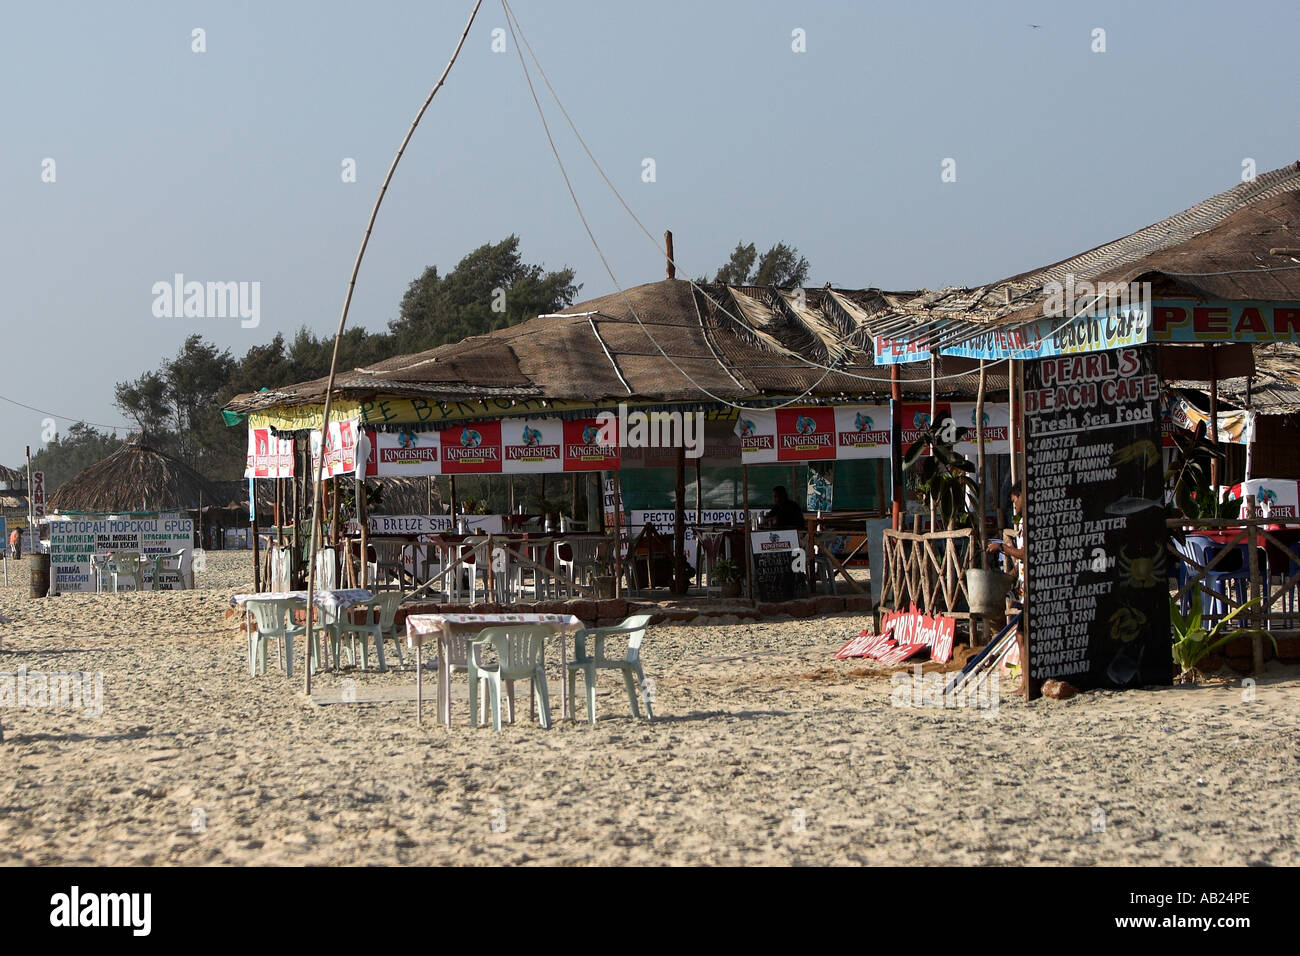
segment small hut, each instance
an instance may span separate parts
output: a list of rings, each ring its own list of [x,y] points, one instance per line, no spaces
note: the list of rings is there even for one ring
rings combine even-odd
[[[141,438],[127,443],[114,453],[65,482],[49,499],[48,507],[51,512],[113,514],[195,511],[212,503],[225,503],[215,484],[184,463],[149,447]]]

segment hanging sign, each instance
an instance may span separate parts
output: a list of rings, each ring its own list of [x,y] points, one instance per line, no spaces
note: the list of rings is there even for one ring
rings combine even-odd
[[[250,428],[245,472],[244,478],[290,478],[294,476],[294,448],[292,438],[281,438],[276,436],[270,428]]]
[[[846,459],[889,458],[891,450],[892,420],[888,406],[814,406],[742,411],[736,420],[735,433],[739,436],[743,464],[749,464]]]
[[[563,421],[563,471],[594,471],[619,469],[620,465],[620,451],[618,443],[617,422],[611,418],[600,422],[593,418]]]
[[[43,518],[46,513],[46,499],[44,483],[44,476],[42,471],[33,471],[32,476],[32,489],[31,498],[33,511],[35,518]]]
[[[442,431],[440,441],[440,467],[443,474],[472,474],[501,473],[503,456],[502,443],[502,422],[485,420],[465,423]]]
[[[328,429],[328,439],[325,444],[325,459],[322,477],[335,477],[353,473],[357,470],[358,450],[357,443],[359,431],[358,423],[354,420],[332,421]],[[314,476],[320,464],[320,430],[314,430],[311,434],[312,460],[312,472]]]
[[[1254,414],[1243,410],[1220,411],[1217,417],[1217,442],[1222,443],[1249,444],[1254,441]],[[1168,412],[1172,425],[1185,430],[1194,431],[1198,425],[1203,423],[1207,425],[1206,436],[1210,435],[1209,429],[1210,415],[1198,408],[1182,395],[1174,394],[1169,397]]]
[[[366,475],[371,476],[385,477],[406,476],[426,476],[439,474],[440,432],[430,431],[401,430],[394,432],[382,432],[367,428],[366,432],[372,450],[366,465]]]
[[[1061,678],[1082,689],[1169,684],[1172,680],[1163,466],[1160,450],[1160,385],[1154,345],[1075,356],[1033,360],[1024,365],[1025,507],[1028,666],[1031,679]]]

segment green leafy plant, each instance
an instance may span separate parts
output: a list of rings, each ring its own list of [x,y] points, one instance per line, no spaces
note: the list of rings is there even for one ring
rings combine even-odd
[[[1207,519],[1239,516],[1240,500],[1232,497],[1220,503],[1216,498],[1211,483],[1213,462],[1225,460],[1225,453],[1206,437],[1206,425],[1201,421],[1189,438],[1174,434],[1173,439],[1177,448],[1165,477],[1171,488],[1174,504],[1184,517],[1191,519]]]
[[[957,428],[950,425],[928,428],[904,453],[903,468],[914,472],[919,499],[931,506],[949,530],[971,524],[972,516],[966,501],[976,499],[981,490],[975,477],[976,465],[953,448],[971,430],[965,427]],[[927,447],[931,450],[931,455],[924,455]]]
[[[720,583],[726,583],[740,580],[740,570],[737,564],[729,558],[719,558],[713,566],[712,574],[712,578]]]
[[[1170,619],[1174,634],[1172,653],[1174,662],[1180,669],[1179,680],[1194,681],[1200,674],[1198,667],[1202,660],[1232,640],[1241,637],[1265,636],[1272,640],[1276,651],[1276,640],[1269,632],[1261,629],[1233,628],[1220,636],[1220,631],[1235,617],[1260,602],[1262,598],[1254,598],[1242,604],[1220,619],[1213,628],[1207,631],[1202,624],[1202,612],[1199,598],[1193,595],[1191,611],[1186,615],[1182,615],[1177,598],[1171,598]]]

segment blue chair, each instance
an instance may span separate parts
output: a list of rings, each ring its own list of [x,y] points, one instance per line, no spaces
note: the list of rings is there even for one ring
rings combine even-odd
[[[1240,604],[1247,599],[1249,588],[1249,563],[1247,545],[1242,543],[1229,547],[1222,545],[1205,536],[1188,535],[1185,540],[1185,554],[1198,565],[1211,570],[1199,572],[1187,567],[1181,569],[1184,583],[1188,577],[1198,574],[1203,574],[1202,584],[1214,594],[1201,593],[1202,614],[1205,619],[1222,617],[1231,612],[1225,599],[1230,596]],[[1219,555],[1226,550],[1234,553],[1219,559]],[[1210,568],[1217,558],[1218,564]],[[1229,591],[1229,587],[1234,588],[1235,593]]]

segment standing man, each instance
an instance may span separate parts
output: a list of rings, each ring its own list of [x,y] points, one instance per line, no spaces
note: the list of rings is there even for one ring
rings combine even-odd
[[[9,544],[15,560],[21,560],[21,530],[16,527],[10,532]]]

